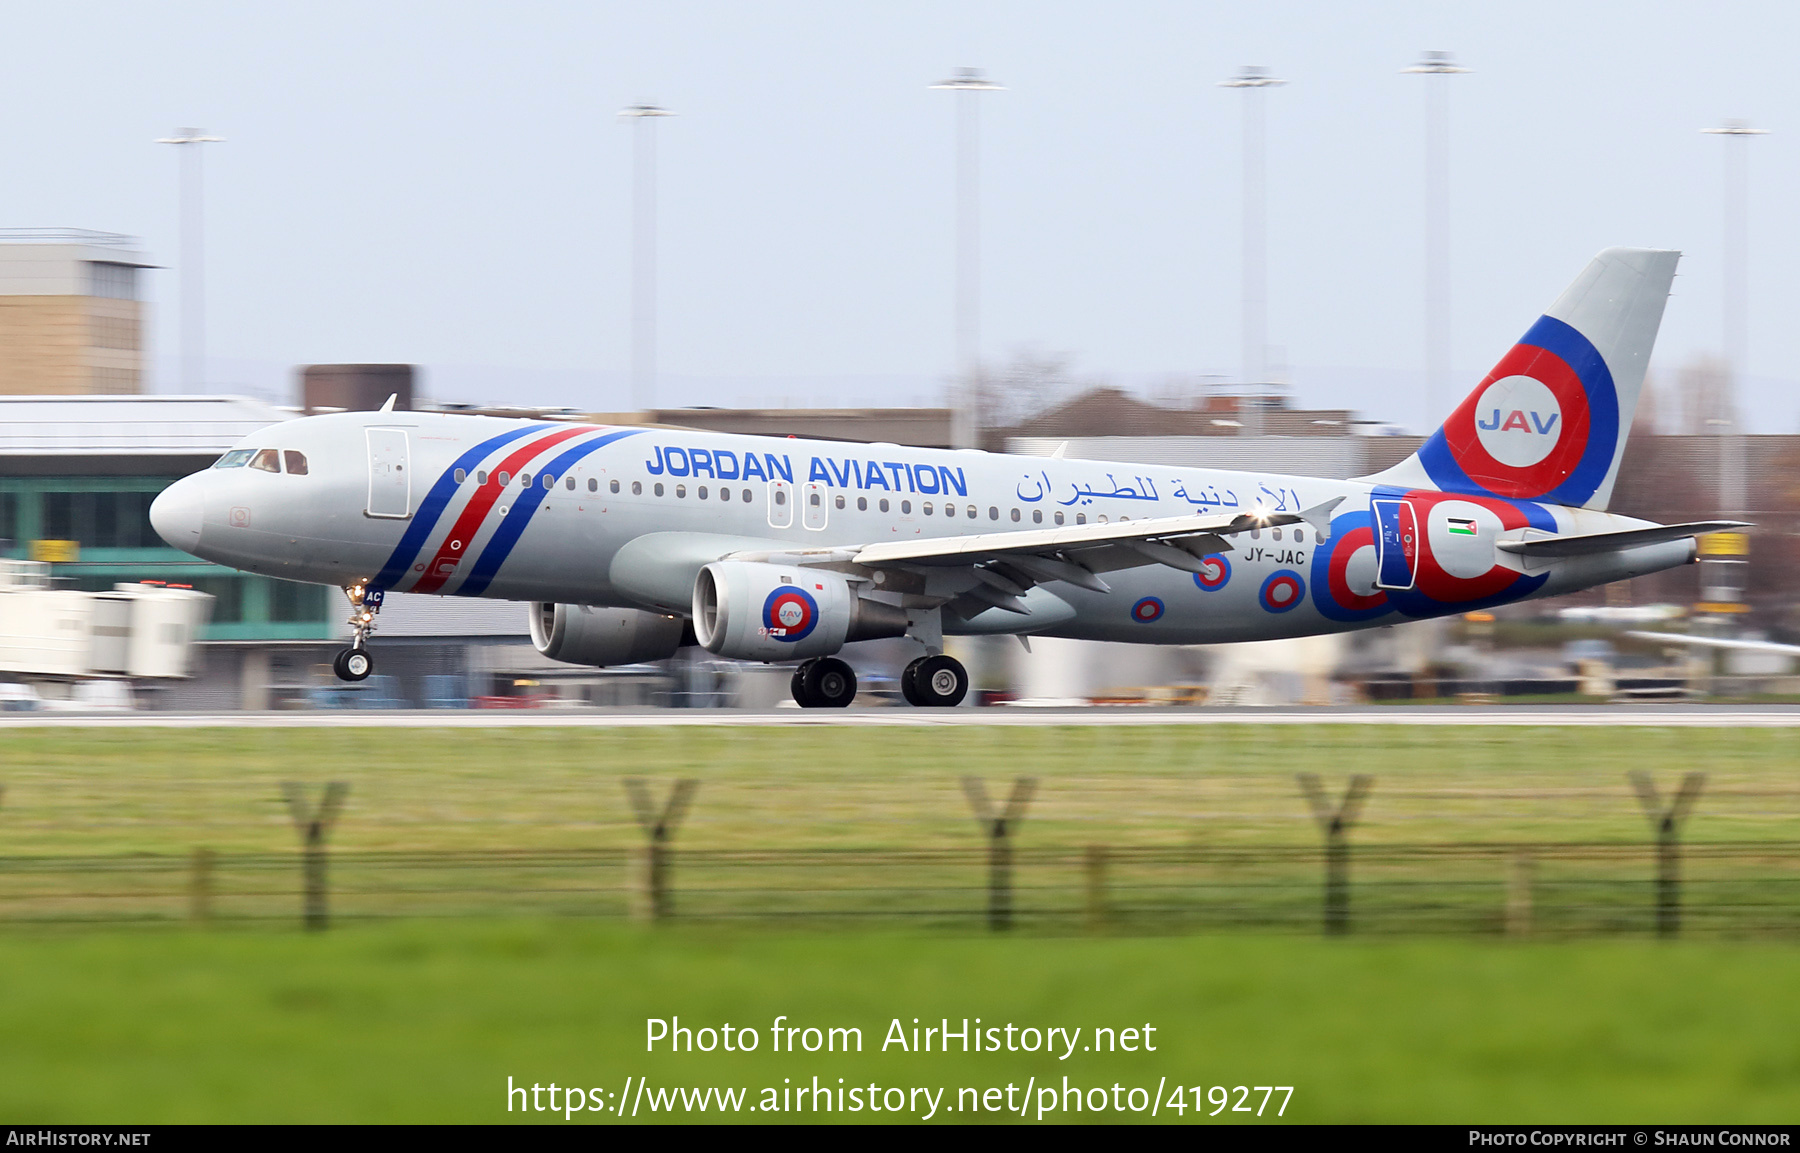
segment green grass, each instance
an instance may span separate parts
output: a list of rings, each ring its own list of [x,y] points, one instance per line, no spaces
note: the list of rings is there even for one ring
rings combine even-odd
[[[1236,936],[1146,940],[922,938],[882,934],[648,932],[599,923],[454,922],[366,925],[309,937],[294,933],[103,932],[0,939],[0,1118],[9,1123],[235,1121],[547,1121],[505,1112],[507,1080],[620,1090],[629,1074],[658,1086],[808,1083],[975,1087],[1071,1082],[1080,1086],[1294,1084],[1293,1122],[1791,1122],[1800,1097],[1800,949],[1626,942],[1508,947],[1461,942],[1333,942]],[[1155,1025],[1155,1054],[880,1053],[889,1021],[948,1017],[1048,1027]],[[679,1015],[685,1025],[733,1023],[762,1031],[756,1054],[644,1054],[646,1020]],[[795,1025],[860,1026],[865,1052],[831,1055],[771,1053],[767,1027],[782,1013]]]
[[[1355,771],[1378,778],[1356,833],[1359,844],[1541,840],[1642,842],[1649,831],[1624,774],[1647,768],[1668,788],[1687,770],[1709,773],[1709,787],[1684,835],[1699,841],[1790,840],[1800,824],[1800,730],[1244,725],[1124,728],[1077,726],[886,729],[835,728],[501,729],[11,730],[0,744],[0,855],[182,853],[203,846],[222,851],[286,852],[295,845],[279,782],[346,780],[352,792],[332,843],[344,850],[627,848],[642,842],[619,781],[631,775],[650,777],[660,793],[678,775],[702,781],[679,842],[683,848],[933,848],[975,845],[980,835],[957,781],[978,774],[998,793],[1017,774],[1042,782],[1019,833],[1021,847],[1314,843],[1317,831],[1293,779],[1297,771],[1319,772],[1335,790]]]

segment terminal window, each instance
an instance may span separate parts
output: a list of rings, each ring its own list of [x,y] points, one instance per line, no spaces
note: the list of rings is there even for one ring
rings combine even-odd
[[[52,492],[43,493],[43,532],[48,539],[77,541],[86,548],[158,548],[164,545],[149,524],[148,509],[157,494],[150,492]]]
[[[9,492],[0,492],[0,541],[9,541],[16,540],[18,536],[18,494]]]
[[[90,294],[95,297],[132,300],[137,298],[137,270],[134,266],[107,262],[89,262]]]
[[[324,619],[326,615],[325,595],[328,590],[325,586],[272,579],[269,600],[269,618],[271,622],[284,623],[309,622]]]

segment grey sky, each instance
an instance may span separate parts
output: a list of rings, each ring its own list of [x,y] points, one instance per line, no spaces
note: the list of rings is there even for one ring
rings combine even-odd
[[[969,3],[953,4],[311,4],[288,7],[188,3],[15,5],[9,12],[0,226],[65,225],[138,233],[165,264],[177,258],[175,156],[150,141],[183,124],[228,137],[207,152],[210,346],[224,377],[319,361],[404,360],[429,365],[437,391],[604,406],[622,403],[628,356],[630,137],[615,111],[647,98],[682,113],[661,124],[662,360],[672,401],[728,403],[753,395],[816,398],[835,379],[850,400],[929,399],[952,363],[952,101],[925,86],[960,64],[979,65],[1010,89],[984,99],[984,348],[991,358],[1028,346],[1074,352],[1084,370],[1129,381],[1238,370],[1238,95],[1214,85],[1244,63],[1266,64],[1292,83],[1269,94],[1270,333],[1307,403],[1356,405],[1388,419],[1413,420],[1422,354],[1422,80],[1398,72],[1424,48],[1449,48],[1476,72],[1453,81],[1454,359],[1477,374],[1510,344],[1596,250],[1615,243],[1680,247],[1687,253],[1658,354],[1664,370],[1720,344],[1720,141],[1698,131],[1728,116],[1746,116],[1775,134],[1752,142],[1751,427],[1793,429],[1800,328],[1793,327],[1796,163],[1800,8],[1775,4]],[[153,274],[157,352],[175,352],[174,271]]]

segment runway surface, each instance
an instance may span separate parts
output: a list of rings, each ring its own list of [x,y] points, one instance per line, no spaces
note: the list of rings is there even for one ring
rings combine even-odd
[[[1022,726],[1045,725],[1115,726],[1248,724],[1253,725],[1565,726],[1569,727],[1800,728],[1800,705],[1757,706],[1688,704],[1583,706],[1432,706],[1309,708],[1155,708],[1151,707],[906,709],[877,707],[842,710],[781,709],[757,711],[723,709],[346,711],[175,713],[145,712],[111,713],[48,712],[0,713],[0,728],[308,728],[431,728],[558,727],[603,728],[667,726]]]

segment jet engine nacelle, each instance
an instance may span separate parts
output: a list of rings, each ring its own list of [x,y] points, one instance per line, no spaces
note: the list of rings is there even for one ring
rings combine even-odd
[[[853,582],[834,572],[759,562],[719,561],[703,566],[696,581],[693,598],[695,635],[702,647],[720,656],[769,662],[805,659],[835,653],[847,642],[905,635],[908,625],[906,613],[897,606],[857,596]]]
[[[604,608],[533,601],[529,606],[529,626],[532,643],[542,655],[561,662],[592,666],[612,666],[664,659],[672,656],[680,645],[685,624],[683,618],[634,609]]]

